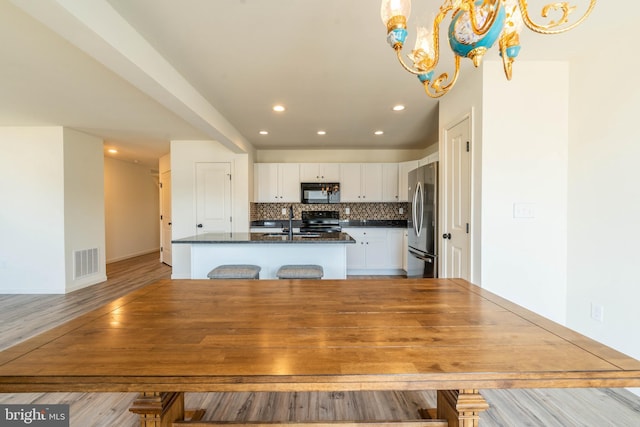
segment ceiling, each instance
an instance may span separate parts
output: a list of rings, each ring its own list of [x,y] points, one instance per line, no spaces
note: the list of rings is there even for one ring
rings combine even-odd
[[[438,140],[437,101],[427,97],[415,77],[402,70],[385,39],[385,29],[379,17],[380,0],[83,0],[0,0],[0,65],[0,125],[62,125],[104,138],[106,148],[117,147],[121,159],[152,165],[169,150],[169,140],[216,139],[237,153],[252,149],[348,148],[365,149],[422,149]],[[566,60],[572,56],[589,54],[600,37],[595,29],[612,25],[613,8],[599,3],[591,17],[579,28],[556,37],[523,33],[521,60]],[[413,46],[415,22],[429,15],[428,0],[414,1],[407,46]],[[274,113],[271,108],[277,102],[286,106],[286,112]],[[442,71],[450,71],[448,57],[441,58]],[[391,111],[396,103],[407,106],[403,112]],[[463,73],[474,72],[467,60]],[[486,58],[498,59],[495,49]],[[384,135],[374,136],[376,130],[384,130]],[[517,61],[513,73],[517,79]]]

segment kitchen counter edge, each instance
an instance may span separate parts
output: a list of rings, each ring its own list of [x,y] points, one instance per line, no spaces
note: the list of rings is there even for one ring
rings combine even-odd
[[[269,244],[315,244],[319,243],[326,244],[348,244],[357,242],[349,234],[342,232],[338,233],[321,233],[319,237],[310,237],[302,235],[294,235],[293,239],[289,239],[288,235],[284,234],[275,236],[271,233],[205,233],[201,235],[191,236],[171,241],[174,244]]]
[[[407,220],[341,220],[339,223],[341,227],[346,228],[352,227],[354,228],[359,227],[382,228],[407,228]],[[267,228],[288,228],[288,220],[257,220],[255,221],[251,221],[250,226],[252,228],[258,228],[262,227]],[[293,220],[293,227],[300,227],[302,221],[298,220]]]

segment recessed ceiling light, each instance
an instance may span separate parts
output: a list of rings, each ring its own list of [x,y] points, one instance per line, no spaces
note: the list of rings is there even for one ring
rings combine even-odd
[[[273,106],[273,111],[277,112],[281,112],[285,111],[285,107],[282,105],[277,105]]]
[[[375,131],[374,134],[377,135],[382,135],[385,133],[381,130],[377,130],[379,131]]]
[[[395,111],[401,111],[405,109],[405,106],[403,105],[396,105],[392,108],[394,112]]]
[[[108,149],[107,151],[112,154],[117,154],[118,152],[118,150],[116,149],[110,148],[112,149]]]
[[[326,135],[326,131],[321,130],[316,133],[319,135]]]
[[[265,130],[263,130],[259,131],[259,134],[262,135],[268,135],[269,133],[269,132]]]

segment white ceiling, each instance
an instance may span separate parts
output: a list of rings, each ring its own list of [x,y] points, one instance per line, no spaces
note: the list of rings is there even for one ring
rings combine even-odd
[[[380,0],[17,0],[0,0],[0,125],[62,125],[104,138],[106,146],[119,147],[121,159],[157,166],[157,158],[169,151],[169,140],[194,139],[216,139],[238,153],[250,148],[423,148],[438,140],[437,101],[427,98],[416,78],[402,70],[385,40],[385,29],[379,17]],[[542,59],[559,60],[590,53],[600,38],[596,28],[613,28],[613,8],[602,3],[581,27],[560,36],[523,35],[521,60]],[[419,0],[414,2],[407,48],[413,47],[415,21],[428,15],[427,6],[433,2]],[[287,111],[277,115],[270,110],[275,103],[285,104]],[[392,112],[391,107],[399,102],[407,107],[404,112]],[[442,58],[442,71],[450,71],[448,58]],[[372,135],[378,129],[385,131],[383,136]],[[259,130],[269,130],[268,136],[258,135]],[[318,136],[316,130],[325,130],[328,135]],[[497,59],[495,49],[486,56]],[[468,64],[463,72],[474,72]],[[517,61],[513,73],[517,79]]]

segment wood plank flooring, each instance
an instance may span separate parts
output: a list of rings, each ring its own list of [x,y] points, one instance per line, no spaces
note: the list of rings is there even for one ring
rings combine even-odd
[[[186,408],[208,408],[204,419],[226,421],[290,421],[352,419],[386,420],[393,419],[416,419],[417,408],[435,406],[435,395],[431,392],[361,392],[350,393],[187,393]],[[640,397],[625,390],[601,389],[575,389],[567,390],[547,389],[523,390],[489,390],[481,392],[492,407],[481,415],[480,427],[515,426],[575,427],[594,426],[630,427],[640,425]],[[0,349],[5,349],[158,279],[169,277],[171,268],[158,261],[158,254],[151,254],[107,265],[107,282],[64,295],[0,295]],[[0,404],[15,403],[70,404],[71,427],[98,427],[115,426],[132,427],[138,425],[137,416],[126,411],[135,397],[135,393],[32,393],[28,394],[0,394]]]

